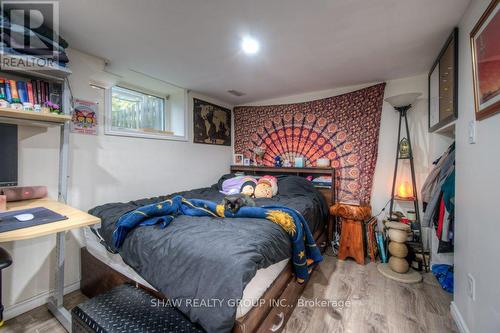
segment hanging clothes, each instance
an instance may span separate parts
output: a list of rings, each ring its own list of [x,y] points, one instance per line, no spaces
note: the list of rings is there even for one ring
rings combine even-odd
[[[441,193],[441,188],[449,175],[454,171],[455,153],[455,144],[453,143],[443,155],[435,162],[435,166],[427,178],[422,189],[422,193],[421,194],[423,199],[424,215],[422,219],[422,226],[429,227],[432,225],[432,220],[435,212],[439,205],[439,201]]]
[[[425,206],[431,199],[432,195],[438,184],[439,180],[439,176],[442,169],[443,165],[447,158],[451,150],[447,149],[443,155],[433,162],[434,167],[429,174],[426,179],[422,186],[421,193],[421,198]]]
[[[447,177],[441,188],[443,195],[444,205],[445,203],[446,208],[450,213],[454,211],[455,201],[455,170],[453,169],[452,173]]]
[[[438,253],[444,253],[453,252],[454,246],[453,231],[454,219],[455,197],[455,169],[446,179],[441,188],[443,205],[445,207],[439,208],[445,210],[445,215],[442,228],[439,239]]]
[[[424,214],[422,221],[422,226],[427,227],[434,226],[439,243],[437,253],[445,253],[453,251],[453,240],[455,193],[455,143],[453,143],[440,158],[434,162],[434,166],[422,187],[421,195],[423,200]]]

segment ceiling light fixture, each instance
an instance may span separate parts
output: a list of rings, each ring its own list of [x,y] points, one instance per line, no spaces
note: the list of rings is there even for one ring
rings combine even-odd
[[[244,53],[251,55],[256,54],[259,50],[260,46],[258,41],[255,39],[251,37],[244,37],[241,43],[241,47]]]

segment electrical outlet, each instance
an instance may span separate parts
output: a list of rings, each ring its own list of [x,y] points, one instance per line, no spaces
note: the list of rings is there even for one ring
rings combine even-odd
[[[473,276],[469,273],[468,275],[467,273],[467,294],[474,302],[476,299],[475,280]]]

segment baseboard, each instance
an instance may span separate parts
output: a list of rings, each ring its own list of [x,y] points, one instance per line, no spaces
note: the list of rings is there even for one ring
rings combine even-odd
[[[50,290],[40,294],[5,308],[4,315],[4,319],[7,320],[15,317],[42,305],[47,304],[49,297],[53,295],[55,291],[54,290]],[[69,285],[65,286],[64,291],[64,295],[80,289],[80,281],[78,281]]]
[[[470,333],[469,329],[456,304],[453,300],[450,305],[450,311],[453,318],[457,326],[460,333]]]

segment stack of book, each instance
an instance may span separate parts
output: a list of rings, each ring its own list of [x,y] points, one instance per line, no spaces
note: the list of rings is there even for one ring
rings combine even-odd
[[[30,81],[13,80],[0,77],[0,107],[27,110],[38,112],[45,112],[62,113],[61,103],[62,101],[62,85],[58,83],[55,83],[42,80],[28,80]]]
[[[318,188],[331,188],[332,186],[332,177],[330,176],[321,176],[312,180],[313,185]]]

